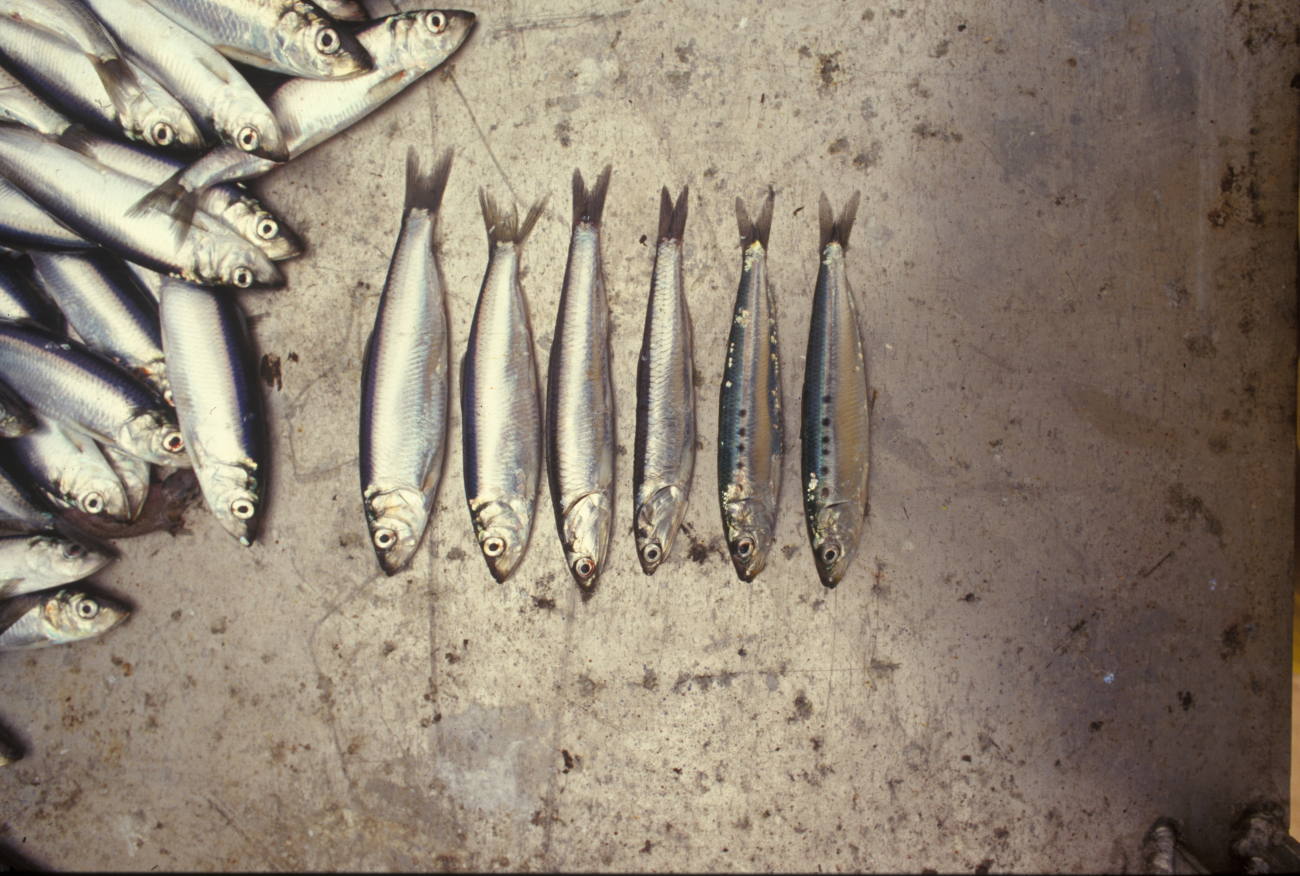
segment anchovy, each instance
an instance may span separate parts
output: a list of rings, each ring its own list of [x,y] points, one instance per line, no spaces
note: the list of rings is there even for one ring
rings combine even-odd
[[[64,315],[50,298],[38,285],[31,271],[23,261],[7,258],[0,258],[0,319],[11,320],[30,320],[58,332],[64,332],[66,325]]]
[[[500,583],[508,578],[523,558],[532,529],[542,461],[541,405],[528,311],[519,282],[520,250],[544,209],[545,200],[531,206],[521,226],[516,208],[508,214],[480,189],[480,203],[488,235],[490,260],[476,306],[462,368],[462,430],[465,491],[475,534],[492,576]]]
[[[288,75],[318,79],[346,78],[368,71],[372,66],[369,56],[352,35],[339,29],[331,17],[309,0],[148,0],[154,7],[234,61]]]
[[[43,286],[66,316],[70,325],[90,349],[105,355],[121,364],[165,399],[170,395],[162,348],[157,304],[151,296],[138,285],[122,260],[102,249],[80,254],[31,252],[32,260]]]
[[[610,320],[600,248],[600,225],[612,167],[606,166],[589,191],[577,169],[573,179],[573,221],[570,251],[558,309],[548,369],[546,439],[548,478],[556,521],[568,568],[581,588],[593,588],[606,559],[613,523],[614,414],[609,342]]]
[[[293,231],[265,207],[245,188],[231,184],[222,184],[205,189],[199,196],[198,208],[205,214],[216,218],[260,249],[271,260],[283,260],[302,254],[306,248]],[[99,163],[153,186],[163,183],[172,175],[187,166],[187,162],[182,159],[94,133],[81,126],[73,126],[62,133],[58,143]]]
[[[0,125],[0,174],[65,226],[89,240],[98,242],[124,257],[164,273],[173,273],[202,282],[234,285],[243,288],[257,284],[273,286],[282,282],[282,275],[262,251],[216,221],[195,223],[178,242],[168,216],[153,210],[139,215],[123,215],[149,186],[64,147],[41,133],[8,122]]]
[[[19,250],[38,249],[53,251],[83,251],[94,248],[98,245],[69,230],[20,190],[0,176],[0,245]]]
[[[30,408],[12,388],[0,380],[0,437],[15,438],[26,434],[37,428],[37,420]]]
[[[765,260],[773,214],[774,192],[770,189],[756,222],[751,221],[740,198],[736,199],[736,212],[743,256],[742,272],[734,309],[720,395],[718,449],[718,480],[724,532],[736,572],[742,581],[751,581],[762,570],[774,539],[783,461],[783,418],[776,317]]]
[[[0,651],[33,649],[82,640],[103,634],[125,620],[130,615],[130,608],[121,602],[77,586],[69,586],[61,589],[21,595],[0,602]]]
[[[160,147],[201,148],[205,139],[185,108],[153,79],[127,61],[119,61],[121,68],[131,76],[130,95],[127,103],[116,100],[107,88],[94,61],[77,46],[53,34],[0,15],[0,53],[6,66],[44,99],[66,111],[87,124],[95,126],[107,133],[122,135]],[[51,119],[46,116],[40,128],[44,133]]]
[[[360,479],[364,512],[376,556],[385,573],[391,576],[409,564],[425,532],[442,472],[448,422],[450,358],[444,287],[434,253],[434,231],[451,164],[452,151],[448,150],[429,176],[422,175],[413,149],[408,155],[404,216],[372,332],[366,346],[362,376],[360,431]]]
[[[255,358],[244,317],[233,298],[170,277],[163,283],[161,308],[163,344],[177,413],[186,444],[206,502],[223,527],[247,547],[258,534],[268,474],[267,429]]]
[[[164,465],[189,467],[184,442],[173,411],[154,391],[143,385],[121,366],[87,349],[84,345],[36,326],[0,323],[0,377],[18,390],[33,410],[108,444],[113,444],[142,459]]]
[[[151,467],[147,461],[141,460],[111,445],[99,446],[102,453],[124,488],[127,498],[128,520],[134,520],[140,516],[148,497],[150,485]]]
[[[61,536],[46,533],[0,536],[0,599],[76,582],[93,574],[114,560],[114,555],[89,549]]]
[[[143,0],[83,0],[124,48],[127,58],[153,76],[189,110],[200,124],[210,129],[220,139],[247,153],[282,161],[288,158],[283,135],[269,108],[230,63],[215,49]]]
[[[844,255],[860,198],[855,191],[837,220],[824,193],[820,198],[819,211],[821,261],[816,284],[809,335],[801,409],[802,485],[806,521],[819,578],[827,588],[834,588],[844,576],[855,555],[867,513],[869,446],[869,404],[866,362],[852,292],[845,270]]]
[[[57,507],[75,507],[87,514],[102,515],[122,520],[129,517],[126,493],[120,481],[98,448],[88,436],[71,432],[61,425],[38,415],[38,427],[30,433],[8,442],[7,450],[26,471],[32,483],[46,494]]]
[[[374,22],[355,32],[358,40],[372,58],[375,66],[370,72],[345,80],[289,80],[266,99],[283,130],[288,156],[280,161],[297,157],[369,115],[416,80],[445,61],[466,40],[476,21],[473,12],[427,10],[397,14]],[[194,193],[218,183],[232,182],[259,176],[278,166],[276,161],[246,155],[231,147],[216,148],[158,187],[137,205],[137,209],[158,208],[168,211],[182,225],[187,223],[197,207]]]
[[[666,187],[662,191],[655,262],[637,374],[637,412],[634,463],[634,529],[639,559],[645,574],[653,574],[669,554],[688,503],[694,464],[696,424],[693,379],[693,331],[684,289],[682,243],[687,213],[688,188],[684,187],[675,206]]]

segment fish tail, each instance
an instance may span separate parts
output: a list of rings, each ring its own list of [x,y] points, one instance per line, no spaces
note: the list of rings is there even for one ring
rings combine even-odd
[[[446,187],[453,155],[452,150],[448,149],[440,158],[431,173],[424,175],[420,173],[418,155],[413,146],[408,152],[405,202],[404,209],[406,213],[416,209],[426,210],[431,214],[437,214]]]
[[[663,188],[661,192],[661,204],[657,244],[668,240],[675,240],[680,242],[683,238],[687,214],[688,186],[684,186],[675,205],[667,188]]]
[[[573,180],[573,223],[575,227],[581,223],[600,226],[606,194],[612,170],[612,165],[606,165],[590,190],[587,189],[579,170],[575,169]]]
[[[756,242],[764,249],[767,250],[773,213],[774,201],[774,190],[769,186],[768,195],[760,212],[756,223],[751,221],[740,197],[736,198],[736,214],[738,227],[741,238],[741,247],[744,251]]]
[[[855,219],[861,192],[855,191],[841,212],[838,220],[834,218],[828,198],[822,192],[819,203],[820,249],[824,250],[832,241],[847,249],[849,237]]]

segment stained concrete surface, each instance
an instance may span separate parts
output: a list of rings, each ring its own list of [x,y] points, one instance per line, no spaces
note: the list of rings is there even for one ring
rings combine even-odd
[[[204,511],[190,515],[190,532],[122,543],[126,558],[97,579],[138,604],[131,622],[93,643],[0,657],[0,713],[30,748],[27,759],[0,772],[2,842],[35,862],[76,869],[391,869],[1134,870],[1142,834],[1158,814],[1183,819],[1188,845],[1210,867],[1226,865],[1226,824],[1254,797],[1287,798],[1295,396],[1296,162],[1300,20],[1289,3],[833,3],[491,3],[453,64],[257,186],[312,245],[280,292],[241,295],[259,350],[281,373],[266,389],[274,465],[264,537],[244,551]],[[475,191],[551,204],[523,253],[539,363],[544,369],[567,248],[570,174],[615,165],[604,227],[619,412],[618,532],[596,597],[578,598],[544,503],[525,563],[506,585],[495,585],[477,553],[464,503],[457,415],[435,519],[412,569],[389,580],[378,572],[360,512],[355,461],[360,359],[398,228],[407,146],[457,152],[439,230],[454,342],[461,353],[487,256]],[[825,190],[837,209],[856,188],[864,195],[848,258],[874,387],[870,524],[852,571],[834,592],[817,583],[796,492],[802,356],[817,262],[816,199]],[[777,549],[754,584],[738,583],[723,552],[712,447],[723,346],[740,267],[733,200],[757,204],[768,183],[777,189],[770,266],[779,311],[789,438]],[[653,578],[640,573],[629,532],[636,359],[651,268],[659,186],[692,187],[685,264],[696,337],[701,443],[690,510],[671,559]]]

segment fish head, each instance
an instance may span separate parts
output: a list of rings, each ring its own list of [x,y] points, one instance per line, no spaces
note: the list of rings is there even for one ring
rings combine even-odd
[[[242,152],[280,163],[287,162],[291,156],[283,134],[276,119],[264,102],[253,95],[247,98],[237,98],[227,105],[228,115],[224,115],[222,136]]]
[[[186,451],[186,445],[172,409],[160,409],[143,412],[123,426],[119,431],[117,443],[120,449],[131,455],[148,462],[182,468],[192,467]]]
[[[59,536],[42,534],[30,537],[27,564],[33,573],[30,577],[50,580],[75,581],[91,575],[113,560],[111,555],[82,545],[76,542]]]
[[[117,520],[128,520],[130,515],[129,504],[125,489],[119,479],[109,470],[105,472],[98,468],[86,468],[72,473],[63,486],[64,499],[86,514],[99,515]]]
[[[221,215],[223,221],[273,261],[291,258],[302,254],[306,248],[295,233],[251,198],[237,198],[231,200]]]
[[[206,141],[190,115],[179,105],[158,105],[154,104],[141,118],[140,139],[152,146],[165,149],[197,150],[203,148]]]
[[[73,642],[99,635],[116,626],[129,616],[130,610],[128,606],[106,596],[77,587],[63,588],[48,598],[42,609],[45,631],[53,644]]]
[[[202,282],[234,286],[241,289],[256,286],[281,286],[284,281],[283,275],[267,255],[255,245],[229,235],[213,236],[206,241],[214,248],[212,252],[214,269],[211,276],[200,278]]]
[[[418,547],[428,521],[430,503],[429,498],[421,491],[409,488],[398,488],[384,491],[368,491],[364,498],[366,519],[376,556],[385,573],[392,576],[407,566]]]
[[[503,582],[512,574],[524,555],[531,528],[531,519],[526,502],[522,498],[511,502],[492,500],[471,507],[471,514],[477,539],[492,576],[499,583]]]
[[[810,527],[810,533],[814,558],[819,577],[826,588],[834,588],[845,575],[855,555],[863,521],[861,508],[850,503],[836,503],[821,509]]]
[[[321,79],[343,79],[372,70],[375,65],[369,54],[351,34],[343,30],[313,4],[298,1],[288,8],[277,24],[275,36],[283,51],[286,60],[304,76]]]
[[[605,562],[612,529],[614,512],[610,498],[602,492],[591,492],[583,495],[566,509],[563,516],[562,543],[568,567],[576,581],[581,587],[590,588],[595,586],[597,577]]]
[[[261,495],[261,483],[257,475],[258,465],[250,460],[244,460],[241,464],[209,463],[196,467],[200,487],[207,503],[222,526],[244,546],[250,546],[257,536],[260,525]]]
[[[670,552],[673,541],[684,515],[687,495],[676,485],[660,488],[639,506],[636,512],[635,529],[638,557],[645,574],[652,575]]]
[[[427,9],[400,13],[387,18],[358,33],[364,42],[367,38],[367,32],[373,32],[376,43],[389,43],[384,49],[371,44],[372,55],[391,57],[394,71],[405,70],[416,75],[441,63],[461,46],[472,30],[476,19],[475,13],[461,10],[435,10]]]
[[[756,499],[744,499],[724,504],[723,509],[725,531],[731,558],[738,575],[743,581],[751,582],[762,570],[774,539],[775,519],[774,509],[764,502]]]

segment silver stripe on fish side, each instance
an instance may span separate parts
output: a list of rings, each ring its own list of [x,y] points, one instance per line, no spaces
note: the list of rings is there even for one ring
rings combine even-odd
[[[78,641],[100,635],[124,621],[130,615],[130,608],[124,604],[101,594],[91,592],[76,584],[57,590],[50,590],[17,596],[0,602],[0,651],[33,649]]]
[[[269,460],[267,430],[254,353],[243,315],[233,297],[172,278],[164,279],[160,309],[164,352],[181,431],[207,505],[224,528],[245,546],[250,546],[259,530],[268,475]]]
[[[521,248],[544,209],[545,199],[531,207],[521,226],[516,208],[508,214],[480,189],[480,202],[489,241],[490,260],[475,310],[462,369],[461,390],[464,484],[475,535],[494,580],[504,582],[515,570],[524,556],[532,529],[542,462],[541,404],[529,315],[518,277]]]
[[[391,576],[409,565],[426,530],[442,472],[449,412],[450,352],[443,280],[435,256],[435,227],[453,156],[449,149],[430,175],[422,175],[413,148],[408,155],[405,206],[401,229],[365,353],[362,375],[359,456],[363,510],[377,558],[385,573]]]
[[[819,214],[821,257],[809,334],[801,409],[802,487],[806,521],[818,575],[828,589],[841,582],[856,553],[867,513],[869,448],[869,401],[866,364],[853,296],[846,274],[844,256],[860,197],[855,191],[837,220],[824,193],[820,199]]]
[[[718,479],[723,526],[733,565],[742,581],[751,581],[763,568],[774,540],[783,462],[783,415],[776,319],[766,262],[775,193],[770,189],[756,222],[751,221],[740,198],[735,205],[744,261],[728,341],[719,406]]]
[[[682,240],[687,213],[688,188],[684,187],[675,206],[666,187],[662,189],[655,262],[637,374],[637,408],[634,460],[634,528],[638,557],[645,574],[653,574],[669,554],[688,505],[695,456],[696,422],[693,377],[693,332],[684,289]]]
[[[612,167],[606,166],[589,191],[577,169],[573,179],[573,219],[571,245],[558,309],[548,367],[546,441],[548,478],[556,522],[569,570],[580,587],[593,589],[605,562],[613,526],[614,438],[614,407],[609,344],[610,322],[600,245],[600,225]]]

